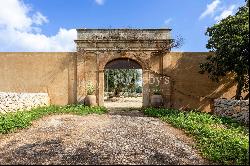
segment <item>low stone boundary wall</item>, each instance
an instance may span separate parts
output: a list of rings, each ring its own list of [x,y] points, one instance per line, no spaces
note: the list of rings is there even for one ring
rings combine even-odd
[[[26,109],[30,109],[34,107],[50,105],[50,100],[48,94],[46,93],[14,93],[4,92],[0,92],[0,113],[13,112],[19,110]]]
[[[246,124],[249,124],[249,100],[237,100],[219,99],[215,99],[214,102],[214,114],[223,116],[230,117],[240,122],[242,122]]]

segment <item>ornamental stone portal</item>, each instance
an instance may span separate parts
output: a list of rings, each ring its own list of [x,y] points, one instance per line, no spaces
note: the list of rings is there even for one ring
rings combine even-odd
[[[149,90],[158,84],[164,92],[163,96],[165,100],[165,106],[169,107],[171,104],[171,82],[169,77],[162,74],[161,69],[158,73],[151,70],[152,62],[158,61],[160,67],[163,62],[162,60],[166,53],[170,51],[170,44],[172,40],[170,34],[171,29],[77,29],[77,40],[74,41],[77,45],[77,72],[76,70],[77,78],[77,101],[81,103],[86,95],[86,82],[92,82],[95,86],[98,105],[102,106],[104,103],[104,69],[110,66],[111,62],[117,64],[121,63],[121,68],[130,68],[129,63],[122,63],[122,59],[134,62],[140,66],[143,72],[142,76],[143,78],[143,106],[146,107],[150,105],[150,95],[153,93]]]

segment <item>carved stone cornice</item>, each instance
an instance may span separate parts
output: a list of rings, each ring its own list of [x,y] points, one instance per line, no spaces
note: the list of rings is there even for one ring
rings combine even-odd
[[[170,29],[77,29],[77,40],[74,41],[77,45],[77,51],[83,50],[90,51],[113,51],[117,50],[138,51],[156,51],[160,49],[171,41],[170,33]]]

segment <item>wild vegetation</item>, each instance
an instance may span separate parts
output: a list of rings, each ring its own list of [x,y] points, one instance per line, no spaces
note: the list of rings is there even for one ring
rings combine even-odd
[[[32,121],[36,120],[44,116],[54,114],[66,114],[64,113],[70,114],[68,113],[79,115],[85,115],[93,113],[97,114],[101,114],[106,112],[107,110],[103,107],[89,107],[81,105],[75,105],[59,106],[55,106],[51,105],[53,106],[34,108],[30,110],[22,111],[8,113],[2,114],[4,113],[0,113],[0,133],[4,133],[3,134],[11,132],[17,130],[15,129],[20,129],[25,128],[31,125]]]
[[[205,113],[193,111],[189,112],[185,112],[172,109],[163,109],[149,108],[144,110],[144,113],[151,116],[158,117],[163,120],[171,124],[175,127],[183,129],[186,133],[192,135],[195,139],[197,143],[197,147],[205,157],[211,160],[215,161],[219,163],[226,164],[249,165],[249,132],[248,128],[242,125],[231,119],[223,117],[219,117]]]

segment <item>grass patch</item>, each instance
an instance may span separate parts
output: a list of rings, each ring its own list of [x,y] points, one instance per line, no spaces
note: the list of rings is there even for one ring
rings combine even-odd
[[[57,106],[51,105],[53,106],[41,107],[34,108],[30,110],[28,110],[15,112],[5,113],[6,114],[0,113],[0,133],[4,134],[17,130],[15,129],[20,129],[25,128],[30,125],[31,125],[32,121],[36,120],[44,116],[52,114],[62,114],[67,113],[65,114],[72,113],[78,115],[86,115],[92,113],[101,114],[107,112],[106,108],[102,107],[89,107],[81,105],[73,105],[61,106]]]
[[[151,116],[158,117],[163,120],[171,124],[175,127],[183,129],[187,133],[192,135],[196,139],[198,148],[206,158],[223,164],[234,165],[234,164],[241,165],[249,165],[249,132],[248,128],[229,118],[215,116],[207,113],[197,112],[196,111],[184,112],[178,110],[170,109],[163,109],[149,108],[144,110],[144,113]]]

